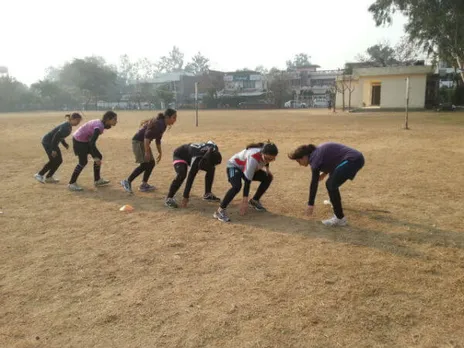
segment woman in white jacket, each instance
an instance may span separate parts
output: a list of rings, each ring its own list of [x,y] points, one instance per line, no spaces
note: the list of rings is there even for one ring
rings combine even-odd
[[[278,147],[273,143],[268,142],[266,143],[253,143],[248,145],[244,150],[234,155],[228,160],[227,167],[227,171],[228,181],[232,186],[226,194],[220,206],[213,216],[219,220],[225,222],[230,221],[226,211],[228,205],[242,189],[242,180],[244,181],[243,198],[240,209],[240,215],[246,214],[248,205],[259,211],[267,211],[259,201],[271,184],[273,177],[269,169],[269,163],[275,160],[278,153]],[[248,200],[251,181],[260,181],[260,185],[252,199]]]

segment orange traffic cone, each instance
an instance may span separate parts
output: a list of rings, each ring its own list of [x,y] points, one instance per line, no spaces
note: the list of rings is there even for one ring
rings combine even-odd
[[[134,208],[130,205],[125,205],[121,207],[120,210],[121,211],[130,212],[134,211]]]

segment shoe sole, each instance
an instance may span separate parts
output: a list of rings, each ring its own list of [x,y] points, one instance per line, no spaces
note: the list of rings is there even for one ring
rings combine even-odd
[[[68,191],[75,192],[81,192],[85,190],[81,189],[73,189],[67,188],[70,190]]]
[[[164,205],[169,208],[172,209],[176,209],[179,207],[177,206],[171,206],[165,203]]]
[[[261,212],[265,212],[268,211],[264,208],[261,209],[251,204],[249,204],[249,207],[253,208],[257,211]]]
[[[321,221],[321,222],[324,226],[331,227],[342,227],[347,226],[347,223],[341,224],[325,224],[325,223]]]
[[[102,187],[110,185],[110,183],[106,183],[104,184],[97,184],[99,185],[95,184],[93,185],[96,187]]]
[[[222,201],[220,199],[216,200],[211,199],[207,199],[203,198],[203,200],[209,202],[219,203]]]

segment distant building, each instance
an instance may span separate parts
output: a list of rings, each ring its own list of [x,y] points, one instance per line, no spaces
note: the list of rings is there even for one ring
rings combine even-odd
[[[410,84],[409,95],[409,108],[424,108],[428,105],[432,104],[436,101],[437,79],[432,66],[397,66],[395,67],[384,67],[354,68],[351,75],[338,76],[337,81],[338,85],[350,83],[352,91],[351,96],[351,108],[383,108],[388,109],[401,108],[405,107],[406,99],[406,78],[409,77]],[[336,96],[336,106],[340,109],[343,105],[343,95],[339,89]],[[345,106],[347,107],[349,103],[349,92],[345,89]]]
[[[259,72],[253,71],[238,71],[236,72],[229,72],[225,73],[223,78],[224,82],[224,88],[219,95],[234,97],[232,96],[245,97],[255,97],[264,96],[267,91],[267,77]]]
[[[151,85],[154,91],[155,90],[161,87],[166,87],[173,93],[176,107],[180,107],[184,104],[192,104],[194,99],[195,87],[195,83],[198,83],[198,91],[200,100],[204,95],[212,90],[222,91],[224,87],[224,73],[219,71],[211,70],[202,74],[197,75],[183,71],[179,72],[164,73],[156,74],[153,78],[134,81],[129,82],[132,85]]]
[[[278,74],[269,75],[270,81],[277,76],[280,78],[288,81],[287,88],[294,97],[300,101],[304,101],[309,107],[313,107],[326,106],[328,102],[328,91],[333,87],[338,76],[342,75],[342,70],[318,70],[319,65],[310,65],[306,67],[294,69],[289,71],[282,71]]]
[[[437,65],[436,72],[439,76],[439,87],[441,88],[443,87],[450,88],[454,87],[458,76],[456,75],[460,72],[459,71],[458,69],[452,67],[448,64],[443,61],[439,61]]]

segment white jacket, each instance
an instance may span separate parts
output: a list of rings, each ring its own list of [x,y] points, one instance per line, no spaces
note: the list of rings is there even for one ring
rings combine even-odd
[[[237,168],[241,170],[245,176],[247,180],[252,181],[256,171],[261,170],[265,165],[261,152],[262,148],[253,148],[246,150],[246,149],[234,155],[228,160],[227,167],[233,167]]]

